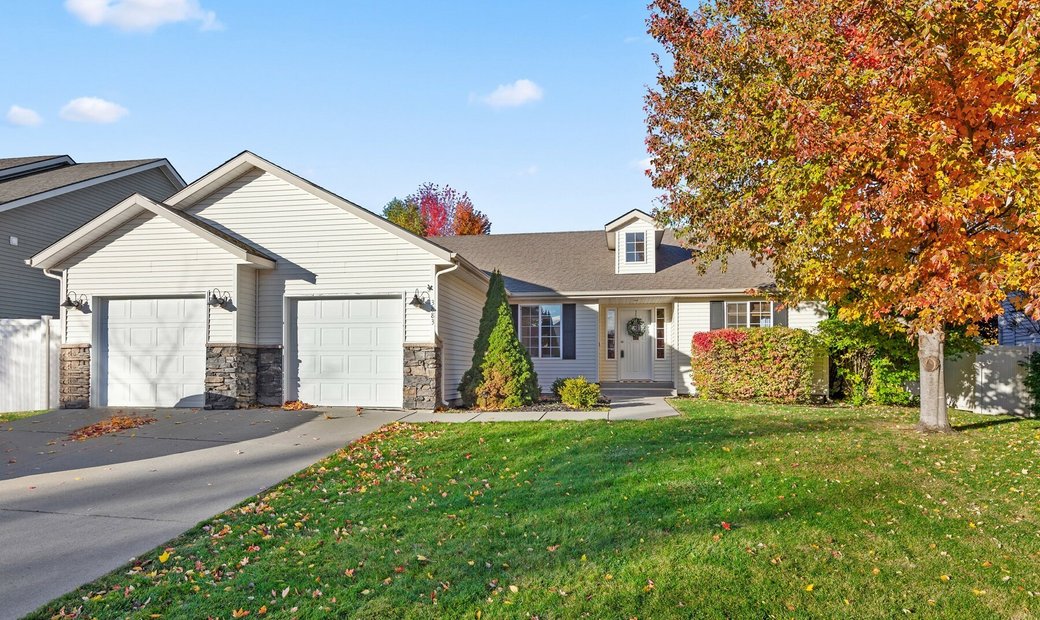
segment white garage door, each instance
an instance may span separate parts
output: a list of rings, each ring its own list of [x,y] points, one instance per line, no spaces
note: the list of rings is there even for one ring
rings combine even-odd
[[[109,406],[167,407],[200,407],[204,405],[205,358],[206,352],[206,304],[202,298],[160,298],[156,299],[109,299],[104,310],[102,373],[104,390],[100,403]]]
[[[317,405],[341,405],[379,407],[401,407],[403,403],[403,303],[400,298],[300,299],[296,305],[297,397],[304,402]]]

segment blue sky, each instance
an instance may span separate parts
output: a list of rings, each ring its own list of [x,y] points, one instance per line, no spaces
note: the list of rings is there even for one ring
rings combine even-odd
[[[476,206],[491,217],[494,233],[597,228],[631,208],[651,209],[656,194],[645,175],[643,94],[657,73],[650,54],[657,48],[645,33],[646,8],[643,2],[379,2],[252,0],[39,0],[6,3],[0,26],[0,55],[7,59],[0,100],[0,156],[67,153],[79,161],[168,157],[189,182],[246,148],[374,211],[428,180],[468,191]]]

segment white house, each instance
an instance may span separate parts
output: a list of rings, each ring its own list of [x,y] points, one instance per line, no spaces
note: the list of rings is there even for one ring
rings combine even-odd
[[[635,209],[598,231],[424,239],[249,152],[242,153],[160,203],[135,194],[30,259],[29,264],[61,279],[64,302],[61,395],[63,406],[202,406],[222,408],[299,399],[312,404],[425,409],[458,399],[457,385],[469,364],[491,268],[503,271],[522,342],[531,350],[543,389],[558,377],[579,375],[605,382],[637,382],[689,393],[689,348],[693,332],[728,326],[788,325],[810,329],[823,317],[815,307],[780,309],[745,292],[770,283],[769,271],[738,255],[724,272],[715,265],[700,275],[670,231],[658,229],[648,215]],[[645,324],[646,334],[634,339],[625,328],[630,321]]]

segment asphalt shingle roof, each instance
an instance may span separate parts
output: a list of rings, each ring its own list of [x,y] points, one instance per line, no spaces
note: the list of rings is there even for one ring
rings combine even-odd
[[[691,261],[692,252],[680,246],[671,230],[666,230],[657,253],[657,271],[650,274],[615,274],[615,253],[608,248],[605,233],[600,231],[586,231],[434,237],[430,240],[460,255],[485,271],[500,270],[510,293],[554,293],[660,291],[696,293],[701,291],[742,290],[769,286],[774,281],[766,265],[752,265],[749,254],[736,254],[730,258],[725,272],[719,263],[712,264],[702,275]]]
[[[160,160],[156,159],[132,160],[89,163],[79,163],[42,171],[6,180],[0,180],[0,205],[17,200],[95,178],[118,172]],[[8,159],[3,161],[13,161]]]
[[[63,156],[58,155],[52,156],[32,156],[26,157],[0,158],[0,170],[4,170],[37,162],[61,157]]]

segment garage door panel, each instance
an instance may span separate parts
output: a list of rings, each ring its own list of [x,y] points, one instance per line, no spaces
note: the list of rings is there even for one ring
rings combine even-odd
[[[296,381],[298,397],[308,403],[320,405],[348,405],[400,407],[402,402],[403,382],[403,305],[400,299],[349,298],[343,299],[297,300],[296,305]]]
[[[206,304],[201,298],[157,298],[153,299],[124,299],[108,300],[105,306],[103,366],[103,404],[111,406],[202,406],[204,402],[206,319]]]

